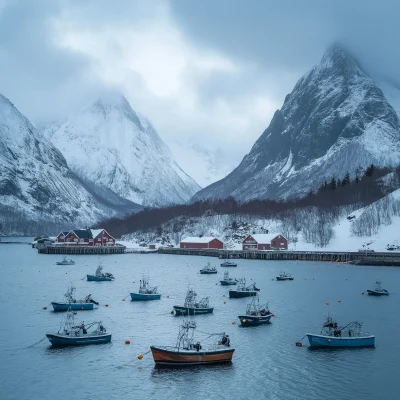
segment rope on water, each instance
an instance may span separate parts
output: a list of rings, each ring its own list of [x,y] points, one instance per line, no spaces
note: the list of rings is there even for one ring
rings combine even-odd
[[[25,348],[31,348],[39,344],[48,338],[45,337],[43,338],[37,342]]]

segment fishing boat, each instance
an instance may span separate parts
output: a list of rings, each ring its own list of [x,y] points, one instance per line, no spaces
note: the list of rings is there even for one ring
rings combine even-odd
[[[202,269],[200,270],[200,274],[217,274],[218,271],[217,270],[215,267],[211,267],[211,265],[209,261],[206,266]]]
[[[230,277],[229,276],[229,271],[225,271],[223,280],[220,281],[221,285],[237,285],[237,280]]]
[[[141,301],[158,300],[161,298],[161,294],[157,293],[157,287],[150,287],[149,284],[149,279],[144,277],[140,281],[140,285],[139,290],[138,292],[130,293],[131,299],[133,301]]]
[[[271,318],[274,315],[269,311],[268,303],[264,304],[260,304],[258,296],[257,298],[257,302],[255,297],[247,306],[246,311],[244,315],[239,315],[238,317],[241,323],[241,326],[252,326],[269,323]]]
[[[56,262],[56,265],[75,265],[75,261],[71,260],[73,259],[68,259],[66,258],[68,257],[64,256],[63,260],[59,262]]]
[[[237,267],[237,263],[233,262],[235,261],[230,261],[227,259],[219,265],[221,265],[221,267]]]
[[[92,299],[91,294],[90,294],[83,300],[75,300],[74,295],[76,289],[72,284],[68,289],[64,296],[64,301],[60,302],[53,302],[51,303],[53,307],[54,311],[68,311],[69,309],[74,311],[77,310],[92,310],[94,307],[94,305],[99,305],[99,303]]]
[[[60,328],[57,333],[48,333],[46,335],[52,345],[56,347],[73,346],[77,346],[93,344],[101,344],[111,342],[111,334],[106,332],[106,330],[102,324],[102,322],[92,322],[86,325],[83,321],[81,324],[75,324],[74,317],[75,312],[69,310],[66,315],[62,320]]]
[[[205,314],[209,314],[213,312],[213,307],[209,307],[209,299],[210,298],[206,297],[197,302],[196,299],[197,295],[193,289],[189,288],[186,294],[184,306],[174,306],[175,315],[179,316],[180,315],[192,315]]]
[[[154,361],[156,365],[167,366],[198,365],[203,365],[221,363],[231,363],[235,349],[230,348],[230,337],[224,333],[220,334],[212,334],[209,336],[215,338],[213,342],[208,345],[202,344],[198,341],[194,340],[194,331],[196,327],[195,321],[190,321],[184,320],[180,328],[176,346],[150,346]]]
[[[294,277],[290,274],[285,272],[281,272],[276,278],[276,280],[280,281],[289,280],[294,280]]]
[[[110,273],[102,273],[103,266],[100,264],[97,268],[95,274],[96,275],[87,275],[87,281],[111,281],[115,279],[113,275]]]
[[[372,290],[367,290],[368,294],[368,295],[375,296],[389,295],[389,292],[385,289],[382,288],[382,282],[379,280],[377,280],[374,285]]]
[[[342,327],[341,328],[333,316],[330,313],[326,318],[319,335],[307,333],[308,340],[311,347],[373,347],[375,344],[375,336],[368,333],[361,332],[362,322],[354,321]]]
[[[256,288],[255,283],[250,284],[252,285],[246,286],[246,280],[243,278],[238,280],[237,288],[233,290],[231,288],[229,291],[229,297],[232,298],[238,298],[256,296],[258,291],[260,291],[260,289]]]

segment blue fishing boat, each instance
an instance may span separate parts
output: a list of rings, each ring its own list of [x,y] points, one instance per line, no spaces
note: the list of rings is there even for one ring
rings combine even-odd
[[[229,271],[225,271],[223,280],[220,281],[221,285],[237,285],[237,280],[229,277]]]
[[[64,296],[64,300],[61,302],[52,302],[53,309],[57,312],[62,311],[75,310],[73,311],[80,310],[92,310],[94,307],[94,305],[99,305],[99,303],[92,299],[91,294],[90,294],[83,300],[76,300],[74,297],[74,293],[76,289],[72,284],[68,289]]]
[[[111,342],[111,334],[106,332],[106,330],[102,324],[102,322],[94,322],[87,324],[83,323],[76,325],[74,319],[74,311],[69,310],[62,322],[60,328],[57,333],[48,333],[46,335],[53,347],[76,346],[95,344],[101,344]]]
[[[256,288],[255,283],[250,284],[252,285],[246,286],[246,281],[244,278],[240,278],[238,282],[237,288],[233,290],[231,288],[229,291],[229,297],[232,298],[240,298],[247,297],[256,296],[258,291],[260,291],[260,289]]]
[[[264,304],[259,304],[259,299],[257,296],[257,302],[255,297],[247,306],[246,311],[244,315],[239,315],[238,317],[241,323],[241,326],[247,327],[250,326],[255,326],[269,323],[271,318],[274,315],[269,311],[268,303]]]
[[[309,341],[310,347],[351,347],[349,348],[358,347],[373,347],[375,344],[375,336],[368,333],[361,332],[362,322],[354,321],[342,327],[341,328],[332,315],[328,315],[322,327],[320,334],[313,334],[307,333],[306,335]]]
[[[87,275],[87,281],[112,281],[115,279],[113,275],[110,273],[102,273],[102,269],[103,269],[102,265],[100,264],[97,268],[95,275]]]
[[[385,289],[382,288],[382,282],[379,280],[377,280],[374,285],[372,290],[367,290],[368,295],[375,296],[385,296],[389,295],[389,292]]]
[[[140,282],[140,287],[138,292],[130,293],[131,299],[133,301],[143,301],[156,300],[160,300],[161,296],[161,294],[157,293],[157,287],[150,287],[149,284],[149,279],[144,277],[143,278]]]
[[[209,261],[206,266],[202,269],[200,270],[200,274],[217,274],[218,271],[217,270],[215,267],[211,267],[211,265]]]
[[[190,315],[209,314],[213,312],[213,307],[209,307],[209,298],[205,297],[198,302],[195,300],[197,295],[193,289],[189,288],[186,295],[185,301],[183,306],[174,306],[175,315],[179,316],[180,315]]]
[[[67,258],[65,255],[63,259],[61,262],[56,262],[57,265],[75,265],[75,262],[71,259],[67,259]]]

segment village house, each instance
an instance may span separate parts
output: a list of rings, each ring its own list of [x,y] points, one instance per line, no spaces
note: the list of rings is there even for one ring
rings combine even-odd
[[[218,239],[214,237],[189,237],[180,241],[180,248],[197,249],[203,248],[204,249],[222,249],[225,247],[224,246],[223,242]]]
[[[288,241],[283,235],[274,233],[270,233],[268,234],[256,234],[250,235],[245,238],[242,243],[242,250],[288,250]]]
[[[59,233],[56,238],[56,244],[61,245],[90,246],[115,246],[117,240],[109,234],[105,229],[76,229],[69,231],[64,231]]]

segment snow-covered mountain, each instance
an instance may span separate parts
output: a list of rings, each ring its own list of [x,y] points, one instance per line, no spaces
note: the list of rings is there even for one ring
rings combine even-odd
[[[0,203],[2,210],[0,221],[0,230],[6,216],[6,210],[20,215],[21,219],[43,220],[50,222],[62,222],[66,224],[84,223],[88,224],[93,223],[108,216],[116,214],[115,203],[119,206],[129,205],[121,199],[105,200],[101,195],[94,195],[94,188],[88,188],[69,168],[64,157],[49,141],[42,136],[28,120],[16,108],[7,98],[0,94]]]
[[[238,167],[225,178],[198,192],[192,200],[207,198],[223,198],[231,195],[241,200],[248,200],[252,198],[288,198],[306,194],[311,189],[316,189],[325,181],[332,177],[341,178],[349,171],[352,176],[358,167],[365,167],[372,163],[378,166],[393,166],[398,164],[400,159],[400,125],[398,116],[385,97],[382,91],[351,56],[339,46],[333,45],[325,54],[320,63],[298,81],[293,90],[286,98],[282,108],[276,112],[270,124]]]
[[[227,176],[236,166],[227,153],[218,147],[216,150],[207,149],[204,145],[195,142],[195,140],[191,139],[187,141],[181,140],[177,140],[169,143],[169,146],[178,163],[200,186],[205,187]]]
[[[109,189],[124,198],[139,204],[147,206],[161,206],[188,201],[201,187],[179,167],[167,145],[163,141],[147,119],[135,112],[125,98],[120,95],[109,95],[99,99],[63,123],[57,123],[45,130],[44,135],[49,138],[65,157],[71,169],[80,177]]]

